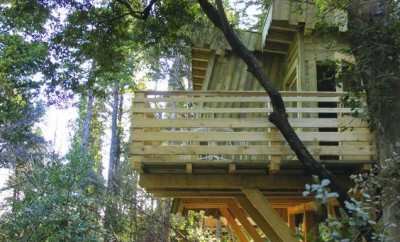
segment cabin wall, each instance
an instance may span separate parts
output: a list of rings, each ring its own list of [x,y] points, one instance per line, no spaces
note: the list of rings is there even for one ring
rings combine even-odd
[[[317,91],[317,64],[328,60],[333,61],[337,61],[343,57],[342,50],[348,46],[345,42],[343,37],[333,35],[322,37],[315,35],[304,35],[299,32],[295,37],[289,48],[288,55],[271,54],[264,52],[255,52],[269,78],[273,81],[275,86],[281,90],[313,91]],[[251,73],[248,72],[245,63],[237,56],[229,50],[225,50],[222,54],[218,54],[214,51],[212,55],[213,59],[212,65],[208,65],[207,76],[203,83],[203,90],[263,90]]]
[[[217,55],[216,54],[213,67],[209,67],[211,72],[209,76],[209,80],[205,80],[203,88],[205,90],[264,90],[261,86],[247,70],[247,66],[240,58],[230,51],[225,51],[224,55]],[[284,71],[284,67],[283,63],[285,62],[284,56],[278,55],[268,54],[257,52],[256,55],[263,66],[269,78],[274,81],[275,85],[278,89],[281,84],[282,78]]]
[[[287,0],[272,0],[272,20],[276,22],[281,22],[288,23],[291,25],[303,25],[306,33],[311,33],[315,28],[319,20],[317,16],[317,9],[314,3],[305,1],[303,2],[299,1]],[[325,16],[325,22],[331,26],[337,26],[340,32],[346,32],[347,30],[348,20],[347,13],[343,11],[339,10],[333,10]]]
[[[344,49],[348,47],[343,38],[333,35],[321,37],[316,35],[311,35],[309,36],[304,36],[304,60],[303,64],[304,68],[304,76],[301,81],[300,86],[300,90],[305,91],[317,91],[317,66],[318,62],[323,62],[328,60],[333,61],[337,61],[344,57],[341,53]]]
[[[289,47],[288,51],[288,55],[286,59],[286,63],[284,76],[281,88],[283,90],[290,90],[292,91],[297,90],[297,82],[301,79],[298,74],[299,72],[300,62],[301,62],[299,53],[300,51],[299,41],[296,35],[296,38],[292,42]]]

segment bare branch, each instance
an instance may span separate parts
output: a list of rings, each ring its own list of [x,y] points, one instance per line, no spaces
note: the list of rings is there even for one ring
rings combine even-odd
[[[125,6],[128,10],[130,15],[135,18],[145,20],[148,18],[153,7],[153,5],[159,0],[151,0],[149,4],[145,7],[143,11],[139,11],[135,10],[131,4],[126,0],[115,0],[119,3]]]

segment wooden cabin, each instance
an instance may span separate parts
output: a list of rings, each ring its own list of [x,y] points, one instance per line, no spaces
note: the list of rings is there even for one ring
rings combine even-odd
[[[174,198],[174,212],[184,212],[191,209],[202,209],[223,216],[239,241],[265,241],[265,237],[272,241],[296,241],[295,228],[302,230],[304,242],[314,233],[319,209],[312,198],[302,196],[305,184],[312,183],[312,178],[306,172],[279,132],[267,118],[267,113],[272,111],[269,98],[254,78],[248,73],[245,65],[231,50],[225,41],[211,39],[195,42],[192,51],[192,73],[193,91],[140,91],[135,93],[132,109],[132,126],[130,150],[130,158],[140,174],[140,185],[156,196]],[[237,31],[246,45],[259,59],[268,75],[283,95],[291,123],[314,156],[340,178],[344,186],[349,186],[348,175],[366,167],[373,162],[375,155],[372,136],[366,123],[352,116],[352,110],[341,103],[344,91],[335,84],[335,61],[345,57],[340,51],[347,46],[345,39],[346,31],[345,14],[333,12],[329,21],[340,26],[327,37],[315,30],[316,23],[315,6],[311,4],[301,4],[288,0],[272,1],[262,29],[258,32]],[[329,214],[334,216],[336,203],[332,201],[328,207]]]

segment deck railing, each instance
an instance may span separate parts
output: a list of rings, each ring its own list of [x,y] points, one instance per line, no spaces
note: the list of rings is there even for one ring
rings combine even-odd
[[[229,172],[234,172],[243,167],[257,169],[268,165],[271,171],[279,170],[282,165],[298,164],[295,156],[279,132],[267,118],[268,113],[272,111],[269,98],[264,92],[246,92],[242,91],[232,92],[137,92],[134,97],[132,109],[132,125],[130,153],[135,166],[156,172],[162,168],[172,171],[181,171],[192,172],[194,168],[203,168],[204,172],[212,170],[217,171],[218,165],[224,165]],[[317,159],[330,164],[360,164],[367,163],[372,160],[375,153],[371,135],[366,122],[353,117],[351,109],[341,104],[341,93],[329,92],[282,92],[289,116],[290,122],[311,152]]]

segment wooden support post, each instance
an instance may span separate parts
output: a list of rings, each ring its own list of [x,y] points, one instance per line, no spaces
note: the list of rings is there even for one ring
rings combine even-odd
[[[246,230],[249,235],[253,238],[254,242],[261,242],[265,241],[260,235],[257,231],[256,229],[250,222],[247,218],[247,216],[244,211],[240,208],[234,200],[230,200],[232,201],[228,201],[228,207],[229,209],[232,213],[239,221]]]
[[[295,222],[295,215],[288,212],[288,224],[291,229],[295,230],[296,225]]]
[[[288,207],[288,213],[291,214],[302,214],[305,212],[309,212],[309,211],[313,212],[317,212],[318,210],[318,205],[316,202],[312,201],[310,202],[303,203],[295,206]]]
[[[372,168],[372,164],[363,164],[362,168],[362,172],[370,172],[370,171]]]
[[[192,163],[187,163],[185,169],[186,167],[186,173],[188,174],[192,174],[193,170],[193,168]]]
[[[328,218],[337,218],[337,216],[336,212],[335,207],[337,203],[337,201],[333,200],[328,200],[327,207],[327,212]]]
[[[311,211],[305,211],[303,215],[304,223],[303,221],[304,240],[305,242],[309,242],[314,240],[315,239],[317,235],[317,231],[315,225],[315,213]]]
[[[266,233],[267,237],[269,237],[272,242],[293,242],[297,241],[294,234],[294,231],[291,230],[286,223],[280,216],[272,207],[260,190],[253,188],[243,188],[242,191],[251,204],[258,212],[266,222],[272,230],[271,233]]]
[[[234,218],[230,212],[227,208],[220,208],[220,211],[223,217],[225,217],[228,222],[228,224],[232,229],[235,233],[238,238],[241,242],[246,242],[248,241],[245,235],[242,231],[240,227],[237,223]]]
[[[130,157],[134,168],[136,170],[140,173],[143,173],[143,168],[141,162],[143,158],[142,156],[134,155]],[[143,108],[145,107],[145,103],[141,101],[135,101],[136,98],[142,100],[146,99],[145,98],[145,94],[140,92],[139,93],[135,93],[135,97],[133,100],[133,109],[139,108]],[[135,140],[136,137],[131,137],[132,143],[131,141],[132,148],[133,146],[140,147],[144,147],[144,142],[140,142],[136,141]],[[144,113],[136,113],[132,115],[132,120],[135,119],[140,118],[145,118],[145,117]],[[134,131],[144,131],[144,129],[141,129],[135,128],[135,123],[132,121],[132,124],[131,129]],[[132,131],[131,134],[133,133]]]
[[[272,155],[271,158],[269,165],[269,174],[274,174],[278,173],[280,169],[280,165],[282,157],[279,155]],[[277,129],[275,128],[271,128],[270,135],[270,137],[278,137],[279,135],[279,133]],[[271,147],[274,148],[281,148],[281,141],[271,141]]]
[[[228,173],[231,174],[232,174],[236,172],[236,164],[235,163],[231,163],[229,164]]]

